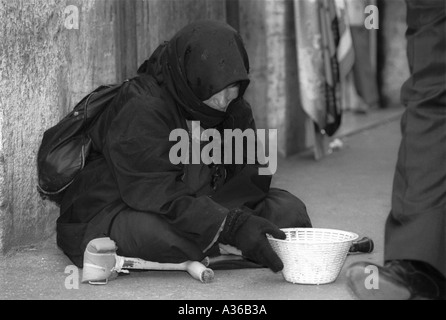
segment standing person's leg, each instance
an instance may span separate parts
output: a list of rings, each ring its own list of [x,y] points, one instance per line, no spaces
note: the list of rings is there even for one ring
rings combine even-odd
[[[407,0],[407,52],[411,76],[402,86],[401,97],[406,109],[401,122],[402,138],[395,174],[392,198],[392,209],[386,223],[384,267],[379,267],[379,289],[366,289],[364,280],[369,274],[364,272],[368,263],[353,264],[348,273],[352,289],[362,298],[414,299],[418,298],[437,299],[445,299],[446,251],[446,109],[446,9],[444,0]]]
[[[402,120],[402,140],[395,174],[392,201],[392,210],[386,224],[385,261],[400,259],[420,260],[430,264],[446,276],[446,125],[446,8],[444,0],[424,1],[408,1],[408,57],[411,76],[402,87],[401,98],[406,110]]]

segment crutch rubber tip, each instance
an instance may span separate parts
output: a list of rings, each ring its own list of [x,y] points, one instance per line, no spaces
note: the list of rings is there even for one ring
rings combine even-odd
[[[212,269],[207,268],[207,269],[204,270],[201,275],[201,282],[205,283],[209,283],[213,281],[214,277],[214,273]]]

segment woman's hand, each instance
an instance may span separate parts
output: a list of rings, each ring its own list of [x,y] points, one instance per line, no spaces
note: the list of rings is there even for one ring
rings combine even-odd
[[[286,239],[285,233],[269,221],[263,218],[250,214],[240,209],[236,209],[231,211],[226,219],[225,225],[220,237],[220,242],[224,244],[228,244],[236,247],[241,250],[244,256],[259,264],[269,267],[273,272],[277,272],[283,270],[283,264],[281,260],[271,247],[265,234],[269,234],[274,237],[280,239]]]

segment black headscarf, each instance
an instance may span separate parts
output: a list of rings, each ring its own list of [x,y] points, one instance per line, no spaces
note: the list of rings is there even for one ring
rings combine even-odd
[[[249,84],[249,60],[240,35],[230,26],[222,22],[205,20],[192,23],[183,28],[169,41],[160,46],[144,64],[139,68],[138,73],[151,74],[166,85],[168,90],[180,108],[186,119],[200,121],[203,128],[212,128],[222,123],[228,117],[227,113],[210,108],[202,102],[208,99],[228,86],[238,82],[240,86],[239,95],[240,100]]]

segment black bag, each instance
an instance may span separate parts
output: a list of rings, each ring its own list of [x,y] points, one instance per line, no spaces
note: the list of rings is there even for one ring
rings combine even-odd
[[[107,85],[101,86],[83,98],[74,108],[71,112],[67,115],[57,124],[44,132],[41,144],[38,151],[37,160],[38,186],[37,188],[42,198],[51,200],[59,204],[64,192],[73,181],[76,176],[84,167],[91,148],[91,140],[88,134],[88,130],[95,122],[99,116],[112,101],[122,86],[122,84],[116,85]]]

